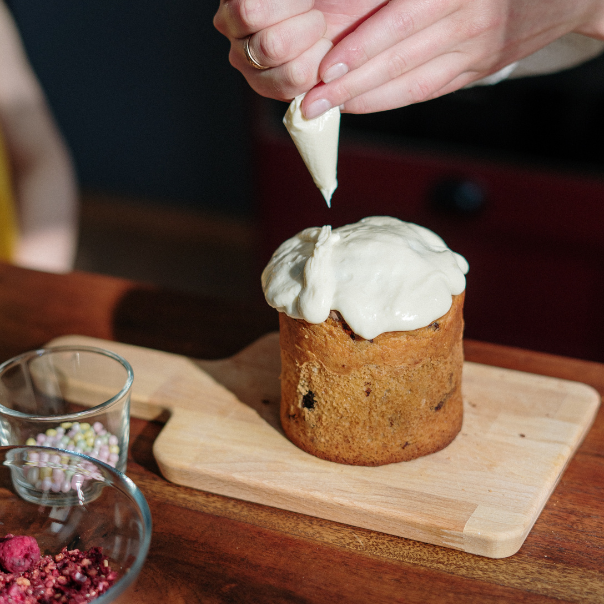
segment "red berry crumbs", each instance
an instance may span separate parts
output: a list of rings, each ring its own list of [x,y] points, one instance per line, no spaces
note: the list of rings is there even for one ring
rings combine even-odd
[[[52,603],[79,604],[90,602],[108,590],[118,580],[118,574],[112,570],[107,557],[103,555],[100,547],[94,547],[85,552],[64,549],[55,556],[48,555],[40,557],[40,551],[35,538],[8,534],[4,539],[0,539],[0,604],[48,604]]]
[[[40,558],[40,550],[35,539],[27,536],[18,536],[8,535],[0,541],[0,568],[9,573],[16,573],[28,571]]]

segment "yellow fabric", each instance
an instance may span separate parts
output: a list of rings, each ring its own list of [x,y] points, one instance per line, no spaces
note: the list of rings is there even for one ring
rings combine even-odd
[[[0,130],[0,260],[11,261],[14,254],[17,237],[17,225],[15,204],[10,173],[10,163],[2,135]]]

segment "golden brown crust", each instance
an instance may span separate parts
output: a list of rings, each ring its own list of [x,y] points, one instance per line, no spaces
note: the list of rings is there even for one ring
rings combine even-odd
[[[368,341],[352,333],[345,322],[329,318],[324,323],[315,325],[280,314],[280,332],[282,367],[281,423],[289,439],[302,449],[318,457],[340,463],[371,466],[409,460],[440,450],[450,443],[461,429],[463,410],[461,393],[463,314],[464,293],[454,297],[451,309],[442,317],[426,327],[408,332],[388,332]]]

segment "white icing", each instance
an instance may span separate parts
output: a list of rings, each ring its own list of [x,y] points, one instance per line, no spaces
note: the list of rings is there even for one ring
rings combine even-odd
[[[407,331],[426,326],[449,311],[453,296],[465,291],[465,278],[469,265],[462,256],[450,250],[441,238],[428,229],[390,217],[369,217],[357,223],[332,230],[330,226],[308,228],[285,242],[278,248],[262,273],[262,285],[268,304],[294,318],[303,319],[310,323],[320,323],[326,320],[331,310],[338,310],[353,331],[368,340],[388,331]]]
[[[333,108],[317,118],[310,120],[303,117],[300,107],[304,94],[295,98],[291,103],[284,117],[283,121],[314,181],[326,200],[329,208],[331,204],[331,198],[337,186],[337,180],[336,176],[340,119],[340,111],[338,107]]]

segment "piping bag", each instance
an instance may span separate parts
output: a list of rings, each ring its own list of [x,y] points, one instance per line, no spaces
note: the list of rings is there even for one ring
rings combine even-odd
[[[328,207],[331,207],[331,198],[337,186],[336,174],[340,116],[340,109],[336,107],[312,120],[305,119],[299,108],[305,95],[303,94],[294,99],[285,115],[283,121],[314,180],[326,200]],[[554,72],[571,67],[596,56],[604,51],[604,42],[578,34],[570,33],[555,41],[542,49],[518,62],[503,68],[498,72],[471,85],[486,84],[493,84],[508,77],[520,77]]]
[[[305,94],[296,97],[291,103],[284,117],[283,122],[295,144],[316,185],[320,190],[328,206],[331,207],[331,198],[338,185],[336,178],[340,121],[340,107],[335,107],[314,119],[307,119],[303,117],[300,107]]]

